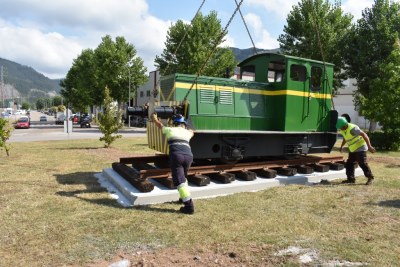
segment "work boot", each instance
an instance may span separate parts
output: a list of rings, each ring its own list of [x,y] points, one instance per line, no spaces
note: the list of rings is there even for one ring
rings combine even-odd
[[[368,185],[372,185],[374,178],[372,177],[373,178],[368,178],[368,179],[365,185],[370,186]]]
[[[185,206],[187,205],[184,206],[180,208],[180,212],[186,214],[194,214],[194,207],[192,206]]]
[[[348,178],[348,179],[341,182],[343,184],[355,184],[355,179],[353,178]]]
[[[194,207],[192,199],[189,200],[184,202],[184,206],[180,208],[180,212],[186,214],[193,214],[194,212]]]

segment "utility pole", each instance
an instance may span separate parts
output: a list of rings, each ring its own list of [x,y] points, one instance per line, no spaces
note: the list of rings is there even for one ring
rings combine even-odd
[[[2,102],[2,108],[4,108],[4,75],[3,66],[1,66],[0,69],[0,90]]]
[[[128,111],[131,106],[131,99],[130,95],[131,91],[131,62],[128,62],[128,76],[129,74],[128,81]],[[128,125],[129,129],[131,126],[131,122],[130,117],[132,116],[128,115]]]

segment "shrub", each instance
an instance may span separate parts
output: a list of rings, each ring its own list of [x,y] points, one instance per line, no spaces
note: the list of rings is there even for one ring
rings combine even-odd
[[[104,108],[104,112],[99,114],[99,119],[95,120],[99,127],[99,130],[105,135],[98,140],[105,142],[105,147],[107,148],[117,139],[123,136],[117,134],[119,130],[124,126],[121,120],[121,113],[117,111],[117,107],[113,105],[113,100],[109,94],[109,90],[106,86],[105,91]]]
[[[7,156],[9,156],[9,154],[10,146],[6,143],[8,139],[9,139],[11,135],[12,129],[9,124],[9,121],[5,119],[1,118],[0,119],[0,148],[4,148],[6,152]]]
[[[388,129],[384,131],[376,131],[368,133],[372,146],[373,146],[377,149],[382,150],[390,150],[395,151],[399,150],[400,146],[400,129]]]

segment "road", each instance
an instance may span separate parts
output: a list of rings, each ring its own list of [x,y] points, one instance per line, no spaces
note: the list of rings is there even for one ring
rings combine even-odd
[[[64,125],[55,125],[55,120],[53,116],[48,116],[48,122],[40,122],[39,117],[45,115],[36,111],[32,111],[30,115],[32,124],[30,129],[14,129],[8,142],[28,142],[37,141],[60,140],[92,139],[97,139],[103,136],[96,125],[92,125],[92,128],[82,128],[78,125],[74,125],[72,132],[68,133],[64,132]],[[146,129],[144,128],[126,127],[118,132],[124,137],[146,137]]]

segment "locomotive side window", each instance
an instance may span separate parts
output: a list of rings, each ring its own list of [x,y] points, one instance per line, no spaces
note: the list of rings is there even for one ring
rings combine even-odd
[[[255,66],[253,65],[249,65],[241,68],[241,80],[251,81],[255,81]]]
[[[297,81],[302,82],[306,81],[306,76],[307,70],[306,72],[306,67],[301,65],[292,64],[290,67],[290,77],[292,81]]]
[[[285,63],[282,61],[270,61],[268,65],[268,71],[267,75],[268,79],[268,82],[279,82],[283,81],[285,68]]]
[[[320,91],[322,87],[322,68],[320,67],[313,66],[311,69],[311,90],[314,91]]]

